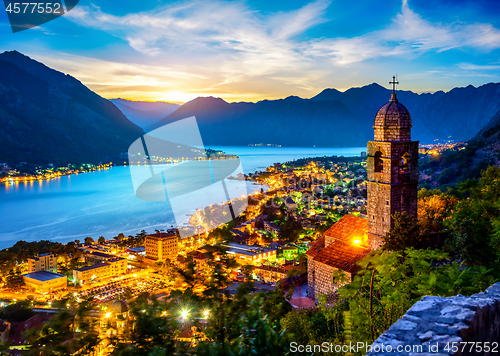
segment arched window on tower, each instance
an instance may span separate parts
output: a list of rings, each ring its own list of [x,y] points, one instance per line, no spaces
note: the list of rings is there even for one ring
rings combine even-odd
[[[382,153],[381,151],[377,151],[374,156],[374,172],[383,172],[383,166]]]
[[[408,172],[408,170],[409,160],[410,156],[408,152],[406,152],[401,156],[400,163],[400,172]]]

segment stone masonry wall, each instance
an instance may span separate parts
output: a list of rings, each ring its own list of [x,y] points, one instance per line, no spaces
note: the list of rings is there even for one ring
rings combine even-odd
[[[320,262],[314,261],[315,275],[314,298],[317,302],[320,295],[326,295],[330,294],[334,292],[341,286],[337,283],[333,283],[333,275],[336,268],[325,264]],[[347,275],[349,282],[351,279],[351,273],[343,272]]]
[[[485,292],[466,297],[461,295],[450,297],[440,297],[426,296],[412,306],[403,317],[396,322],[373,343],[372,350],[366,355],[432,355],[436,356],[451,355],[500,355],[500,282],[488,288]],[[492,352],[495,341],[497,345],[496,352],[484,353],[486,342],[490,342],[489,346]],[[470,352],[471,344],[466,346],[463,353],[461,342],[476,342]],[[399,345],[407,348],[402,351],[396,351]],[[453,342],[458,343],[458,350],[452,348]],[[392,351],[386,349],[389,344]]]

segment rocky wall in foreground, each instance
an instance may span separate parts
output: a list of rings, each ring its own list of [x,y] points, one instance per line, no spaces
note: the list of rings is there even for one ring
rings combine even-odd
[[[412,306],[403,317],[396,322],[373,343],[371,351],[366,355],[410,355],[415,356],[432,355],[436,356],[449,355],[500,355],[500,282],[490,287],[484,292],[467,297],[461,295],[450,297],[440,297],[426,296]],[[466,346],[463,342],[469,342]]]

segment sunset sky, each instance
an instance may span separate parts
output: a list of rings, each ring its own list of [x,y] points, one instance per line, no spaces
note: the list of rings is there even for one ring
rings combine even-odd
[[[397,73],[401,89],[422,92],[450,89],[457,86],[478,85],[500,81],[500,1],[429,0],[339,1],[256,0],[252,1],[193,1],[81,0],[75,8],[64,16],[39,27],[12,34],[4,7],[0,4],[0,51],[17,50],[53,68],[72,75],[103,97],[184,102],[199,96],[217,96],[231,102],[282,98],[292,95],[309,98],[326,88],[346,89],[375,82],[388,87],[390,78]]]

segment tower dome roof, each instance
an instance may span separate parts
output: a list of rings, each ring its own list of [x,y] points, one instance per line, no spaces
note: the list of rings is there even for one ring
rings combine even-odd
[[[406,107],[397,100],[395,92],[393,93],[390,101],[381,107],[378,111],[375,117],[374,127],[387,127],[408,128],[412,128],[411,118],[410,114]]]
[[[119,314],[127,312],[129,310],[129,306],[128,303],[122,300],[116,300],[111,304],[110,308],[113,313]]]

